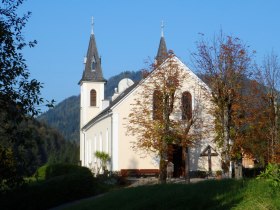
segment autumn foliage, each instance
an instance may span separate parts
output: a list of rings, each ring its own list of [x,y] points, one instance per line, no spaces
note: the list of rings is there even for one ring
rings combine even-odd
[[[221,149],[223,153],[223,160],[226,166],[225,171],[229,169],[229,161],[240,162],[245,155],[255,160],[256,164],[264,165],[268,162],[275,162],[279,157],[279,148],[279,104],[279,94],[277,90],[277,81],[279,81],[279,67],[275,57],[266,58],[263,67],[257,67],[254,62],[253,58],[255,52],[250,50],[248,46],[239,39],[231,36],[226,36],[222,34],[209,43],[203,39],[197,44],[197,52],[193,54],[196,66],[204,77],[206,83],[210,86],[212,93],[212,101],[215,105],[211,113],[215,118],[215,130],[216,136],[215,141]]]
[[[166,178],[166,170],[168,147],[169,144],[174,144],[182,146],[185,152],[187,147],[192,146],[194,142],[200,139],[202,134],[201,132],[197,132],[203,125],[200,114],[202,103],[198,102],[199,98],[201,99],[203,94],[199,91],[202,87],[198,82],[193,85],[193,90],[198,92],[194,104],[197,104],[192,108],[192,99],[191,95],[184,86],[187,78],[190,77],[190,73],[186,72],[178,62],[176,57],[171,53],[165,62],[159,66],[153,65],[152,70],[149,74],[139,85],[138,91],[137,93],[139,97],[135,98],[132,108],[128,118],[128,124],[126,125],[128,134],[136,136],[137,140],[133,144],[133,148],[137,150],[143,150],[147,152],[153,152],[159,155],[160,161],[160,180],[165,182]]]

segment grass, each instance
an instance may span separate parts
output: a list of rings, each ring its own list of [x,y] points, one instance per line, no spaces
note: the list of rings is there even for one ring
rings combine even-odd
[[[273,189],[266,182],[258,180],[239,181],[233,180],[211,180],[189,185],[181,184],[172,184],[160,185],[144,186],[133,188],[127,188],[113,191],[108,193],[103,196],[80,202],[64,209],[72,210],[81,209],[85,210],[88,209],[120,209],[124,210],[129,209],[158,209],[162,210],[167,209],[193,209],[197,210],[202,209],[224,210],[227,209],[242,210],[247,209],[262,210],[266,209],[272,210],[280,209],[280,189]]]

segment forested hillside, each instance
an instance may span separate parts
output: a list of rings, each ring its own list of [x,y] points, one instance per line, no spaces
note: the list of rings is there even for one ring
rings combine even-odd
[[[4,146],[5,148],[10,148],[14,148],[14,153],[17,153],[17,161],[21,162],[20,166],[20,170],[24,171],[23,173],[27,176],[33,175],[37,168],[48,162],[49,163],[56,163],[60,162],[77,164],[79,160],[79,147],[74,143],[65,140],[63,136],[55,129],[51,128],[43,123],[35,119],[27,119],[22,121],[12,133],[12,139],[7,136],[1,128],[0,132],[1,136],[0,141],[0,145]],[[13,128],[12,121],[5,125]],[[7,154],[10,152],[9,149],[6,150]],[[16,141],[12,140],[16,138]]]
[[[60,162],[77,164],[79,160],[79,148],[76,143],[67,141],[60,133],[57,129],[52,128],[45,124],[36,120],[30,120],[27,127],[29,134],[32,138],[29,138],[29,143],[33,145],[32,150],[33,151],[29,151],[29,157],[33,152],[33,158],[37,158],[36,164],[30,164],[30,167],[33,167],[35,169],[47,162],[50,163],[55,163]],[[29,158],[33,161],[31,157]]]
[[[63,136],[67,140],[74,142],[79,142],[79,134],[80,112],[80,96],[71,96],[58,104],[53,108],[41,115],[38,119],[39,120],[58,130]],[[107,83],[105,86],[105,98],[108,98],[112,96],[114,92],[114,88],[118,86],[119,81],[124,78],[129,78],[135,81],[139,81],[141,78],[141,71],[126,71],[112,77],[108,79]]]
[[[79,138],[79,129],[80,115],[79,111],[80,107],[80,97],[78,96],[72,96],[64,100],[53,108],[49,110],[45,113],[41,115],[38,119],[39,120],[58,130],[65,139],[70,141],[73,142],[78,142]]]

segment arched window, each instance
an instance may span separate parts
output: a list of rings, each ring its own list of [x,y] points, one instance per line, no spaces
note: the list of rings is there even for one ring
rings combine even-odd
[[[96,92],[93,88],[90,92],[90,106],[96,106]]]
[[[163,97],[161,92],[159,90],[155,90],[153,94],[153,118],[154,120],[158,120],[163,119],[163,118],[162,101]]]
[[[188,120],[192,118],[192,96],[188,91],[184,91],[186,92],[183,92],[182,97],[182,120]]]

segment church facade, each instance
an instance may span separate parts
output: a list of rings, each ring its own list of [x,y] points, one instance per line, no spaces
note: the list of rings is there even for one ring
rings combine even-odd
[[[156,153],[143,154],[140,150],[135,151],[130,143],[137,140],[135,136],[127,134],[126,126],[128,117],[131,112],[133,102],[137,97],[141,97],[140,91],[149,76],[138,83],[136,83],[128,78],[124,78],[115,89],[115,94],[109,99],[104,99],[104,92],[106,81],[103,76],[101,61],[98,52],[94,33],[92,32],[90,38],[87,55],[84,61],[85,67],[82,77],[79,83],[81,92],[80,105],[81,103],[80,116],[80,159],[82,165],[88,167],[96,174],[100,167],[100,161],[95,155],[95,151],[102,151],[107,153],[110,157],[107,167],[110,171],[116,171],[136,169],[159,169],[159,159]],[[221,170],[221,160],[219,151],[213,142],[214,134],[210,129],[203,132],[208,134],[202,137],[199,142],[189,149],[190,159],[190,171],[214,171]],[[185,80],[181,92],[188,92],[191,99],[191,104],[190,109],[194,109],[195,102],[201,93],[210,95],[210,91],[206,84],[201,80],[184,64],[175,55],[171,58],[166,58],[167,51],[165,39],[162,33],[158,50],[156,61],[161,63],[161,69],[169,62],[175,62],[184,74],[188,75]],[[169,145],[172,149],[168,157],[168,161],[174,163],[174,176],[181,177],[185,166],[182,159],[182,148],[175,145]],[[211,117],[206,109],[201,110],[201,116],[208,119],[208,123],[211,124]],[[199,100],[203,107],[209,107],[210,99],[206,97],[203,101]],[[151,107],[154,101],[151,98]]]

